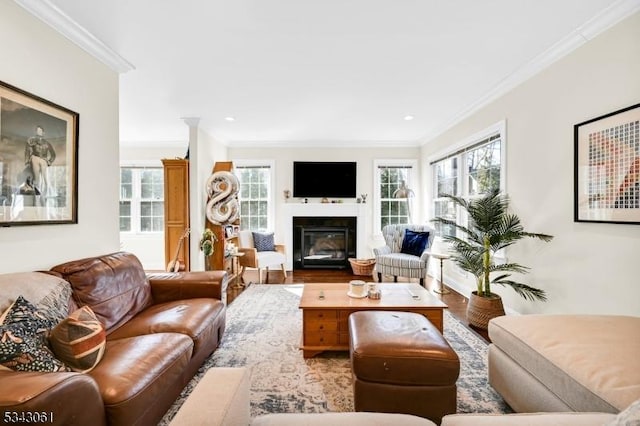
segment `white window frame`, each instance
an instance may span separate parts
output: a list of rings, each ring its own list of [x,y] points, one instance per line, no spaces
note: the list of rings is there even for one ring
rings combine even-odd
[[[459,163],[457,178],[459,183],[458,188],[459,193],[454,195],[469,199],[468,176],[464,152],[466,148],[470,148],[486,139],[498,134],[500,135],[501,144],[500,159],[500,190],[505,194],[507,190],[506,172],[507,170],[507,143],[506,120],[501,120],[454,145],[429,157],[428,160],[432,181],[432,196],[430,206],[431,216],[435,218],[435,202],[437,198],[438,191],[437,186],[438,185],[436,171],[435,163],[451,156],[455,153],[459,158],[458,165]],[[468,219],[466,213],[462,208],[458,206],[456,212],[457,223],[462,224],[466,223]],[[497,257],[504,257],[504,253],[498,253]],[[455,267],[460,273],[462,271]],[[436,237],[441,240],[440,236]]]
[[[373,165],[373,180],[374,184],[373,205],[373,235],[378,236],[382,236],[381,218],[380,209],[382,198],[380,191],[380,187],[381,183],[379,169],[382,167],[409,167],[410,169],[408,181],[406,183],[408,188],[412,189],[415,195],[412,199],[412,217],[414,222],[417,222],[417,213],[419,188],[420,179],[418,167],[418,160],[414,159],[375,159]]]
[[[157,169],[163,172],[163,166],[154,161],[154,162],[121,163],[119,166],[119,175],[122,168],[129,168],[134,169],[133,179],[132,198],[130,199],[131,205],[131,231],[118,231],[123,235],[156,236],[164,233],[164,227],[159,231],[141,231],[140,226],[141,216],[140,205],[142,201],[141,194],[141,186],[140,171],[147,169]],[[165,203],[164,196],[164,190],[161,201]],[[121,188],[121,184],[119,179],[119,191]],[[119,195],[119,204],[122,199]]]
[[[276,184],[275,177],[275,160],[257,159],[254,160],[250,159],[242,159],[238,160],[233,160],[234,168],[245,167],[269,167],[269,175],[270,183],[268,189],[268,193],[267,200],[268,204],[267,213],[267,227],[266,231],[274,232],[275,222],[275,196],[274,196]]]

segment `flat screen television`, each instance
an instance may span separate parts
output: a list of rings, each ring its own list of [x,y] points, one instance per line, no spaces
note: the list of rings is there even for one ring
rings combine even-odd
[[[293,196],[300,198],[312,198],[316,197],[339,198],[356,198],[356,186],[357,180],[356,178],[357,162],[316,162],[294,161],[293,166]]]

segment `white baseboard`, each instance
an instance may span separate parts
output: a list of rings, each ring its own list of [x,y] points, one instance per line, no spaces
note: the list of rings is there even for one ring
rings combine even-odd
[[[471,288],[463,283],[457,281],[445,275],[444,280],[446,283],[445,285],[460,294],[464,296],[468,299],[475,288]],[[521,313],[515,310],[510,307],[505,305],[504,308],[506,314],[513,315],[521,315]],[[432,274],[428,274],[435,280],[439,279]]]

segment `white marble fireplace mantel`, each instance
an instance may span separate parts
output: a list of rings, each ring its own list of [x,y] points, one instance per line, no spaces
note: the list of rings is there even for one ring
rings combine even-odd
[[[287,270],[293,270],[293,217],[357,217],[356,233],[357,235],[356,242],[356,252],[358,258],[371,257],[367,254],[369,250],[367,234],[366,232],[370,205],[359,203],[288,203],[283,205],[283,227],[285,242],[287,249]]]

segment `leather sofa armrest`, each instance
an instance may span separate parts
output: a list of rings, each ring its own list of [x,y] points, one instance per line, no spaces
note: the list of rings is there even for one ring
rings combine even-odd
[[[155,304],[171,301],[195,298],[214,298],[222,301],[226,299],[226,293],[228,282],[228,277],[226,271],[192,271],[190,272],[177,272],[173,273],[167,272],[147,273],[147,277],[151,286],[151,290],[153,299]]]
[[[82,425],[89,424],[99,426],[106,425],[104,405],[97,383],[87,374],[75,373],[50,373],[28,372],[2,371],[0,375],[0,389],[4,390],[0,395],[0,423],[5,424],[16,423],[9,420],[22,417],[32,423],[62,425]]]

